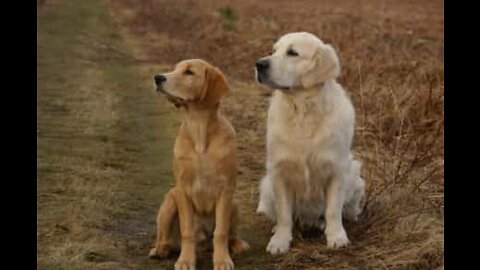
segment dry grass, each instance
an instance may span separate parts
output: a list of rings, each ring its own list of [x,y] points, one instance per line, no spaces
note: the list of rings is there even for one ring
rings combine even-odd
[[[330,251],[325,248],[324,239],[296,241],[291,252],[284,256],[268,259],[269,267],[331,269],[429,269],[443,265],[443,101],[444,94],[443,61],[443,1],[321,1],[229,1],[227,5],[224,1],[143,1],[140,5],[135,1],[123,0],[112,2],[112,9],[123,25],[136,37],[148,60],[171,65],[180,60],[188,58],[204,58],[223,69],[235,87],[223,107],[239,133],[240,169],[238,199],[244,201],[243,216],[247,216],[246,232],[258,227],[259,233],[267,233],[269,224],[263,219],[254,216],[258,181],[264,172],[265,148],[265,120],[268,101],[263,90],[253,82],[253,64],[256,59],[269,53],[272,44],[281,34],[292,31],[308,31],[316,34],[334,46],[339,54],[343,69],[340,81],[348,90],[356,107],[357,117],[354,150],[364,161],[363,173],[368,185],[365,212],[357,224],[346,223],[353,244],[344,250]],[[263,251],[265,238],[261,238],[257,244],[263,246],[258,252]],[[130,16],[121,16],[126,10]]]

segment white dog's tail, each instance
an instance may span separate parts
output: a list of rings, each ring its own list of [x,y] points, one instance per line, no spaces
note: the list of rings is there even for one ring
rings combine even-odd
[[[352,184],[352,188],[349,193],[349,197],[346,202],[343,213],[344,217],[350,220],[356,221],[359,215],[362,211],[362,206],[361,206],[364,195],[365,183],[361,175],[361,171],[362,163],[358,160],[353,159],[353,156],[351,156],[353,160],[352,161],[351,170]]]

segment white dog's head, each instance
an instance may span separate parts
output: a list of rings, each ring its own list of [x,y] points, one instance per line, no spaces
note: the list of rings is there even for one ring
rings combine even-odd
[[[257,61],[255,71],[258,82],[265,84],[274,89],[299,89],[310,88],[327,80],[336,78],[340,72],[340,67],[338,58],[333,48],[329,45],[322,42],[319,38],[312,34],[304,32],[297,32],[284,35],[273,45],[273,54],[262,58]]]

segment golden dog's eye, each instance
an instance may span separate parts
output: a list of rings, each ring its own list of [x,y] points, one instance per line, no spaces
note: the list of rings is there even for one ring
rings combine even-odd
[[[188,69],[184,71],[184,74],[187,75],[194,75],[194,73],[189,69]]]
[[[298,56],[299,54],[295,51],[291,49],[290,48],[287,52],[287,55],[292,56]]]

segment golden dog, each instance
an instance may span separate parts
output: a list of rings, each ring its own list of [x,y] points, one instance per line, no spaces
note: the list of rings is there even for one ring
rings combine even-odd
[[[149,253],[150,257],[167,257],[171,250],[180,244],[180,255],[175,265],[175,270],[195,269],[196,245],[213,231],[213,262],[215,270],[231,270],[234,266],[229,250],[235,253],[248,249],[248,244],[238,238],[236,233],[238,218],[237,208],[233,201],[233,195],[236,184],[237,165],[236,156],[236,132],[230,123],[219,111],[219,103],[221,98],[229,89],[228,83],[220,70],[199,59],[192,59],[179,62],[172,72],[154,76],[157,90],[162,93],[181,111],[182,123],[174,145],[173,169],[176,185],[166,195],[158,213],[157,224],[157,237],[155,246]]]

